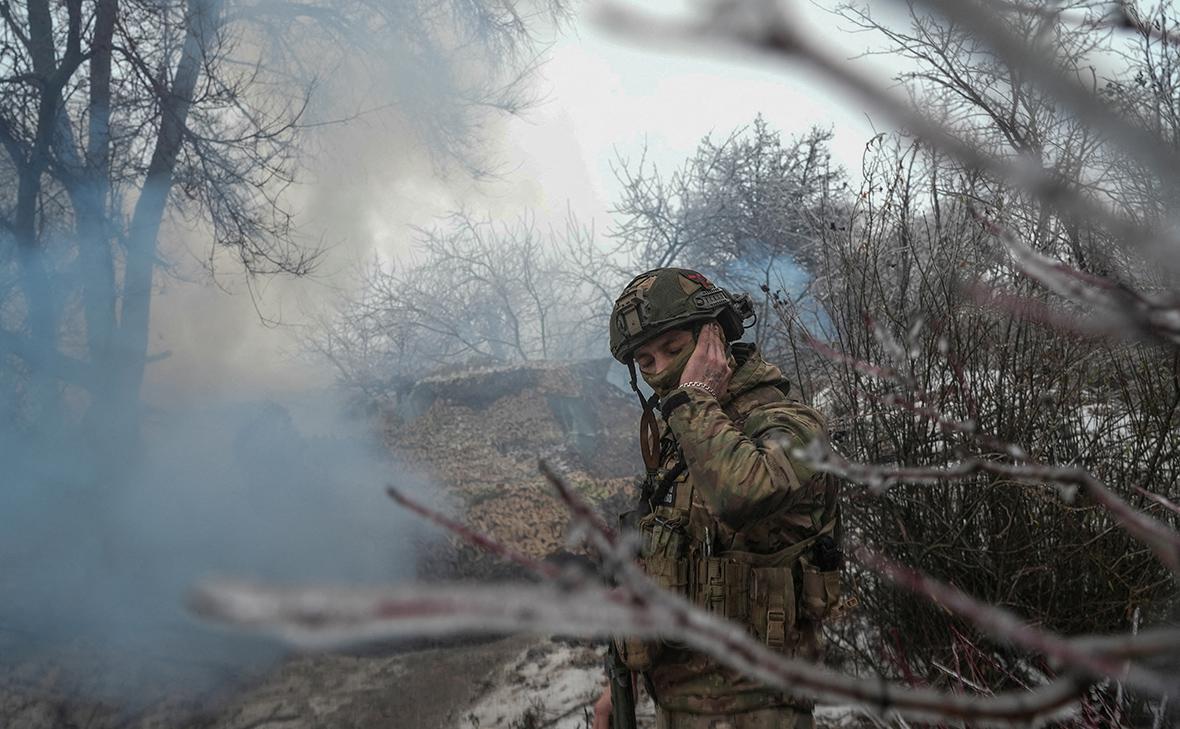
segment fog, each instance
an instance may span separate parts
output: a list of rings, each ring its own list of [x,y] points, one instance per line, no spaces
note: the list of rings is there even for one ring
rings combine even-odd
[[[233,250],[218,249],[206,221],[171,209],[161,228],[152,300],[139,449],[131,455],[108,449],[104,414],[85,413],[93,398],[64,385],[62,411],[37,411],[38,386],[47,389],[37,359],[5,359],[4,404],[29,397],[33,407],[11,406],[25,421],[0,424],[0,652],[7,661],[38,661],[66,654],[62,684],[89,696],[146,702],[180,687],[195,696],[281,656],[275,645],[198,624],[182,608],[185,592],[204,577],[228,575],[288,582],[388,583],[414,576],[416,547],[425,531],[385,499],[382,486],[389,481],[429,501],[434,486],[392,459],[375,421],[348,416],[329,364],[307,355],[298,342],[314,318],[356,285],[356,271],[370,260],[396,261],[413,251],[417,226],[430,227],[451,211],[468,208],[501,220],[529,214],[542,226],[560,225],[571,212],[603,234],[617,189],[612,164],[644,155],[669,170],[705,135],[749,123],[759,111],[788,134],[844,114],[833,148],[844,163],[856,160],[871,125],[838,111],[825,91],[775,70],[700,59],[674,59],[627,47],[580,18],[562,31],[542,34],[537,69],[525,88],[536,103],[514,115],[488,110],[451,128],[459,103],[442,75],[422,77],[425,60],[405,54],[345,58],[316,78],[298,150],[295,180],[283,194],[299,244],[321,251],[316,269],[305,277],[244,274]],[[70,314],[89,273],[76,267],[67,238],[48,235],[43,265],[56,275],[49,294],[64,323],[33,345],[36,350],[71,352]],[[0,329],[20,329],[24,309],[7,269],[0,286]],[[16,271],[14,245],[0,237],[0,262]],[[474,72],[463,66],[454,75],[462,81]]]

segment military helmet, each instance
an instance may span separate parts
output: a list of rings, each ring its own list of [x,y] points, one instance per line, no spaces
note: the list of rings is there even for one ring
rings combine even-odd
[[[754,316],[753,304],[747,295],[733,295],[712,283],[699,272],[678,268],[658,268],[638,275],[630,282],[616,301],[610,317],[610,349],[613,356],[622,363],[630,362],[635,350],[645,342],[667,331],[714,319],[719,320],[728,342],[741,338],[746,326],[744,322]]]

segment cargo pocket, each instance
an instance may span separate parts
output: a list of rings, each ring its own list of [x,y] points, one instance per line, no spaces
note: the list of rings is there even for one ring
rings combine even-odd
[[[841,588],[841,574],[840,570],[820,571],[806,559],[801,559],[802,575],[802,593],[801,608],[804,616],[814,621],[821,621],[830,616],[840,602]]]
[[[757,637],[769,647],[784,653],[791,653],[797,640],[796,623],[796,601],[794,579],[790,567],[753,568],[750,586],[750,623]]]

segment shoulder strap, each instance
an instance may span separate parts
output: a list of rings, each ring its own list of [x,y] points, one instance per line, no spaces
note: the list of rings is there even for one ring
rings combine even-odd
[[[648,499],[648,505],[650,509],[654,511],[655,506],[662,503],[670,490],[673,483],[687,467],[685,460],[681,456],[673,468],[669,469],[653,490],[651,495]]]
[[[836,530],[839,520],[838,515],[825,522],[816,533],[802,540],[773,553],[763,554],[733,550],[721,553],[719,556],[750,564],[757,567],[779,567],[791,565],[822,536],[831,534]]]

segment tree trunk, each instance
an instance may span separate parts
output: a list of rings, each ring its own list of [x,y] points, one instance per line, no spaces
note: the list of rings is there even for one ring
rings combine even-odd
[[[134,437],[138,430],[140,390],[146,365],[153,279],[157,257],[157,238],[171,188],[177,158],[182,146],[188,116],[194,97],[194,93],[207,53],[214,43],[222,21],[223,0],[189,0],[186,38],[170,89],[163,92],[160,129],[142,189],[134,210],[127,243],[127,256],[115,358],[118,374],[114,395],[129,405],[124,421],[113,424],[115,430]]]
[[[20,167],[13,229],[21,271],[21,282],[26,308],[25,330],[30,344],[28,361],[31,379],[28,392],[29,404],[41,418],[50,418],[56,409],[56,384],[44,366],[56,346],[56,319],[49,276],[37,232],[38,204],[42,189],[42,178],[49,161],[50,144],[57,118],[59,95],[51,86],[57,72],[52,17],[47,0],[29,0],[27,7],[29,30],[29,46],[34,72],[41,85],[35,134],[28,156]],[[54,428],[53,422],[42,420],[44,427]]]
[[[95,12],[95,27],[90,60],[90,89],[87,145],[83,171],[75,194],[72,198],[75,208],[83,282],[82,296],[89,356],[96,369],[96,396],[109,389],[109,378],[104,375],[110,371],[112,338],[114,334],[116,296],[111,224],[108,211],[109,201],[111,161],[110,140],[112,43],[118,9],[118,0],[98,0]]]

